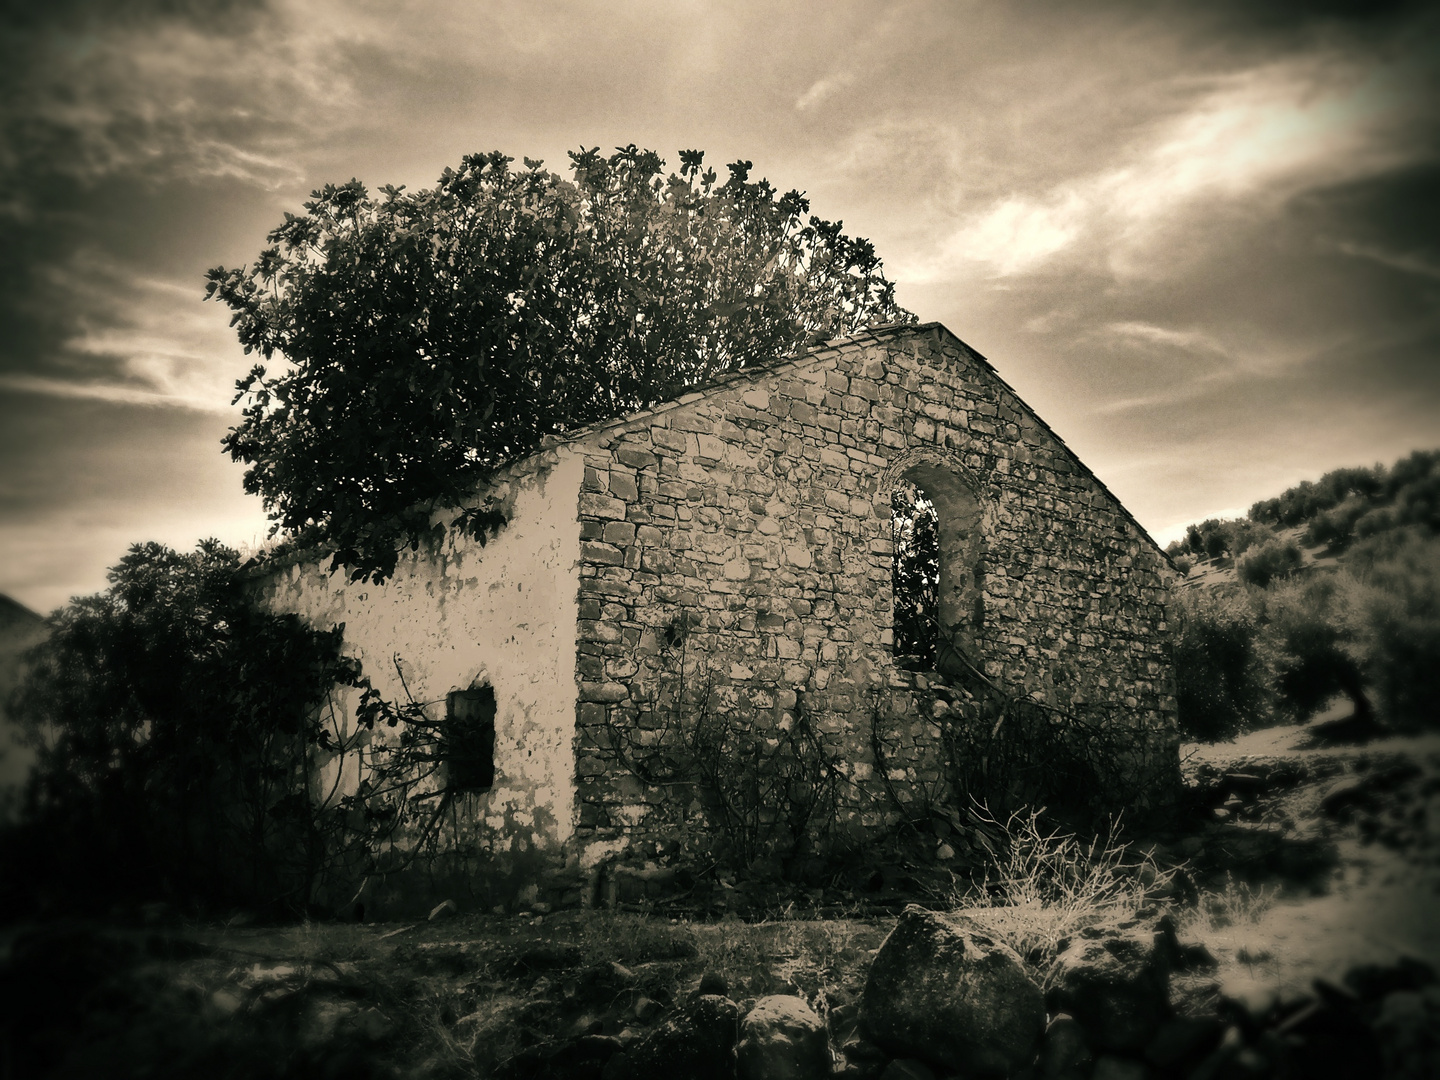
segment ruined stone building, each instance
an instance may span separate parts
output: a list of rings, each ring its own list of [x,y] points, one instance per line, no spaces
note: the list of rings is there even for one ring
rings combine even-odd
[[[492,877],[530,896],[544,866],[590,867],[636,840],[692,823],[704,809],[628,768],[621,748],[652,742],[687,701],[759,732],[790,730],[802,709],[842,773],[840,826],[857,838],[894,822],[895,796],[935,781],[938,732],[926,701],[926,673],[906,670],[893,654],[892,492],[912,482],[934,503],[940,540],[939,620],[990,678],[1016,695],[1063,706],[1103,701],[1132,751],[1125,768],[1166,771],[1175,761],[1175,699],[1166,643],[1167,561],[1132,516],[979,355],[937,323],[886,328],[827,343],[797,357],[733,375],[667,403],[574,433],[500,472],[475,501],[500,507],[509,522],[483,545],[453,529],[441,544],[406,556],[384,585],[354,583],[303,560],[271,568],[259,585],[269,604],[325,627],[343,623],[347,648],[382,692],[426,702],[434,715],[484,724],[489,761],[467,763],[458,810],[493,852]],[[878,772],[870,732],[879,707],[897,736],[895,756]]]

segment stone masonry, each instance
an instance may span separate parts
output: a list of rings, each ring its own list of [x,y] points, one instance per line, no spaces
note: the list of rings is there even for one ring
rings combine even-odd
[[[940,615],[985,673],[1012,693],[1061,706],[1104,702],[1127,735],[1134,766],[1161,775],[1176,769],[1175,697],[1167,646],[1168,561],[1121,505],[978,355],[941,325],[889,327],[828,343],[796,358],[733,375],[674,401],[557,439],[505,471],[477,498],[504,505],[511,521],[484,547],[453,529],[441,544],[404,556],[394,577],[382,586],[349,583],[312,561],[275,567],[258,587],[271,605],[330,626],[344,621],[347,645],[382,692],[443,706],[449,692],[488,684],[496,695],[495,787],[465,796],[464,811],[491,834],[498,867],[510,852],[520,881],[544,863],[584,866],[696,823],[696,808],[669,786],[642,783],[617,753],[617,732],[634,744],[660,739],[675,713],[703,705],[755,733],[787,731],[801,709],[843,771],[840,826],[857,839],[898,819],[894,795],[933,786],[939,776],[939,728],[922,708],[928,676],[902,669],[892,652],[892,492],[902,481],[917,484],[937,507],[941,550]],[[869,735],[879,709],[898,739],[879,776]]]
[[[878,699],[907,717],[902,750],[889,761],[891,788],[935,781],[937,728],[912,707],[925,678],[899,669],[892,655],[892,490],[900,478],[917,481],[938,506],[942,539],[942,591],[969,598],[950,607],[968,623],[963,635],[989,676],[1017,692],[1061,705],[1103,701],[1118,706],[1144,764],[1174,759],[1175,703],[1166,646],[1167,560],[1117,501],[977,354],[938,324],[888,329],[829,344],[771,370],[733,376],[721,385],[582,435],[571,442],[585,454],[579,509],[581,552],[578,623],[577,824],[582,834],[611,837],[668,817],[664,790],[646,790],[607,753],[612,730],[657,724],[647,713],[665,666],[656,658],[677,626],[686,630],[722,709],[745,724],[785,726],[801,695],[848,773],[847,822],[864,830],[895,820],[869,749],[868,724]]]

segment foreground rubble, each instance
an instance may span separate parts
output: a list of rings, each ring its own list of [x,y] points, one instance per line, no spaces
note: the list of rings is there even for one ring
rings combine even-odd
[[[650,913],[583,911],[480,916],[460,909],[415,924],[210,927],[180,924],[157,908],[128,923],[49,923],[0,937],[0,1063],[5,1077],[448,1077],[804,1080],[829,1076],[865,1080],[1190,1080],[1440,1076],[1440,933],[1435,927],[1440,756],[1377,746],[1335,752],[1242,754],[1192,764],[1195,822],[1144,842],[1162,865],[1183,867],[1166,899],[1077,926],[1044,955],[1010,948],[1005,908],[956,910],[953,898],[933,898],[893,915],[853,898],[848,918],[803,918],[797,909],[756,921],[670,918],[658,904]]]

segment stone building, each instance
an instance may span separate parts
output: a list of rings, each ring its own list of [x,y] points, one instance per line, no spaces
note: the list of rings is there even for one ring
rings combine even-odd
[[[476,503],[500,508],[508,522],[485,545],[452,529],[438,546],[407,555],[385,585],[351,583],[309,561],[273,566],[257,584],[271,605],[324,626],[344,623],[346,644],[381,692],[425,702],[435,717],[481,724],[489,761],[466,763],[456,812],[490,852],[485,890],[530,896],[545,867],[589,868],[638,842],[704,825],[704,801],[656,776],[637,776],[634,759],[703,714],[776,746],[801,718],[837,767],[836,814],[846,835],[858,838],[894,823],[901,802],[940,779],[938,735],[926,673],[907,670],[894,655],[892,492],[914,483],[935,506],[940,544],[939,614],[963,652],[1009,693],[1062,708],[1105,703],[1107,723],[1123,728],[1129,775],[1168,776],[1176,766],[1175,701],[1166,641],[1168,562],[1136,521],[981,357],[938,323],[885,328],[826,343],[799,357],[733,375],[678,399],[559,439],[496,475]],[[894,752],[878,769],[873,734],[878,709],[886,718]]]

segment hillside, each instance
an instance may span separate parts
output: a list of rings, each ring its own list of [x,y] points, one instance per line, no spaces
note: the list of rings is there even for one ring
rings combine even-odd
[[[1278,722],[1304,722],[1340,701],[1349,702],[1351,717],[1341,727],[1356,737],[1440,728],[1440,451],[1417,452],[1389,466],[1337,470],[1256,504],[1245,518],[1205,521],[1189,527],[1186,537],[1167,551],[1186,576],[1177,596],[1175,658],[1180,729],[1185,736],[1207,742]]]
[[[1392,465],[1335,469],[1318,479],[1297,484],[1276,497],[1256,502],[1242,519],[1210,519],[1187,526],[1185,538],[1169,545],[1166,552],[1187,575],[1186,586],[1218,586],[1243,580],[1260,586],[1298,570],[1337,567],[1356,549],[1366,560],[1383,555],[1409,538],[1434,541],[1440,535],[1440,450],[1416,451]]]

